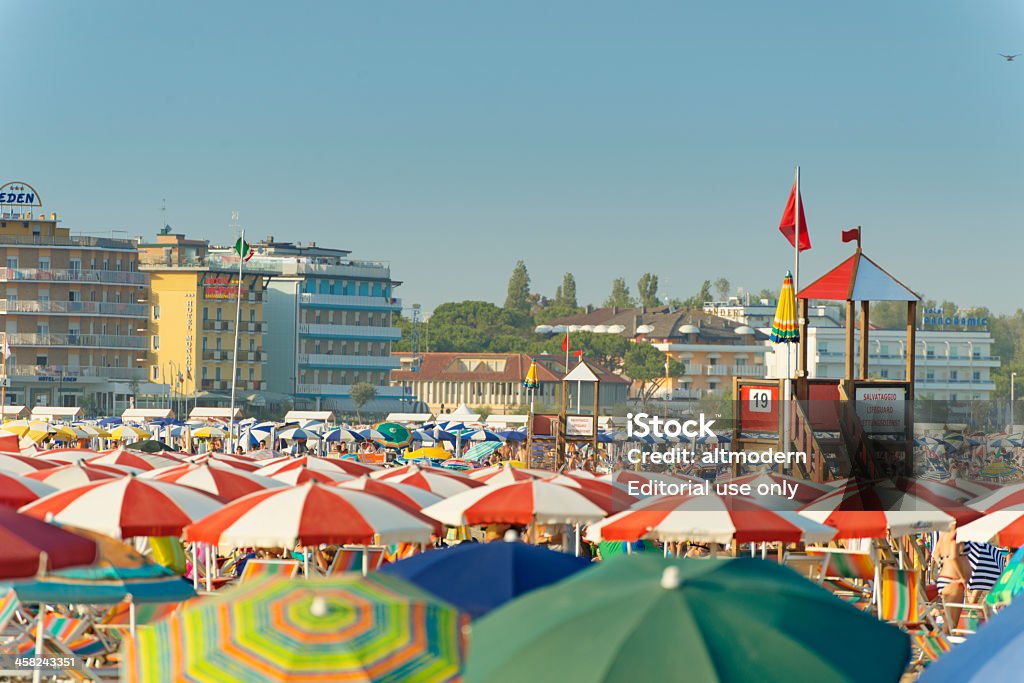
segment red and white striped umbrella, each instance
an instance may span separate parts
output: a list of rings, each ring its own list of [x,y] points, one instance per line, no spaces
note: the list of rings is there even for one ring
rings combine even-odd
[[[127,473],[112,466],[92,465],[80,462],[60,466],[52,469],[42,470],[24,475],[24,476],[47,484],[58,489],[63,490],[87,484],[92,482],[119,478],[125,476]]]
[[[956,539],[960,542],[972,541],[981,542],[993,542],[1001,546],[1016,547],[1024,546],[1024,503],[1018,502],[1001,507],[981,516],[980,518],[957,529]]]
[[[1014,505],[1024,503],[1024,483],[1016,483],[1002,486],[1001,488],[991,491],[986,494],[970,500],[966,505],[971,508],[984,513],[990,513]]]
[[[443,497],[420,488],[390,481],[383,481],[366,477],[362,477],[335,484],[341,488],[359,490],[388,499],[392,502],[417,511],[443,500]]]
[[[283,470],[270,476],[270,478],[290,486],[294,486],[311,482],[316,482],[326,484],[334,484],[352,480],[358,478],[352,475],[347,474],[339,470],[332,471],[315,469],[303,466]]]
[[[254,459],[238,455],[228,455],[215,453],[213,454],[205,454],[183,458],[186,462],[195,464],[218,463],[226,465],[249,472],[254,472],[262,467],[267,461],[258,461]]]
[[[326,458],[307,456],[293,458],[288,456],[272,460],[264,461],[257,473],[264,476],[272,476],[280,472],[295,468],[307,467],[313,470],[332,473],[339,472],[356,477],[366,475],[376,470],[376,468],[353,460],[334,458]]]
[[[906,478],[902,477],[893,481],[896,487],[911,494],[916,495],[937,504],[945,505],[950,503],[963,504],[976,496],[942,482],[928,479],[916,478]]]
[[[550,470],[518,468],[505,464],[475,470],[469,473],[469,477],[477,481],[492,485],[500,485],[537,479],[544,479],[552,476],[556,473]]]
[[[862,482],[850,481],[844,488],[838,489],[801,508],[798,513],[813,520],[840,530],[835,538],[884,538],[888,532],[895,537],[930,531],[948,531],[956,520],[951,513],[921,498],[909,494],[883,482]]]
[[[0,506],[16,509],[20,507],[57,491],[56,487],[25,477],[20,477],[16,475],[0,471]]]
[[[779,504],[787,500],[793,501],[793,509],[813,501],[833,491],[834,487],[824,484],[820,484],[774,472],[763,472],[730,479],[730,483],[750,486],[751,492],[750,498],[774,509],[779,509]]]
[[[55,463],[62,464],[72,463],[102,455],[102,452],[90,449],[72,448],[74,449],[53,449],[36,452],[32,457],[39,458]]]
[[[373,479],[388,479],[400,477],[411,472],[419,472],[424,471],[449,477],[458,481],[469,482],[469,486],[474,486],[474,480],[470,477],[462,472],[446,468],[417,464],[411,464],[393,468],[385,468],[377,470],[369,475]]]
[[[166,482],[146,480],[135,477],[124,477],[120,479],[101,481],[54,493],[22,508],[20,512],[44,520],[52,518],[57,523],[83,528],[116,538],[127,538],[141,536],[178,536],[184,526],[213,512],[222,506],[222,501],[208,494],[189,487]]]
[[[176,467],[143,473],[140,478],[169,482],[191,487],[214,495],[228,501],[236,499],[253,492],[267,489],[285,487],[285,483],[274,479],[245,472],[226,465],[210,464],[184,464]]]
[[[597,494],[610,497],[614,505],[614,511],[620,511],[628,508],[637,503],[640,499],[630,495],[621,487],[608,481],[604,481],[593,478],[581,477],[574,472],[567,474],[559,474],[547,477],[543,481],[597,493]]]
[[[702,479],[686,475],[655,472],[619,470],[599,477],[600,480],[612,482],[625,488],[628,493],[635,497],[645,497],[672,494],[685,494],[691,492],[686,488],[687,484],[704,486],[706,482]]]
[[[540,480],[533,480],[498,486],[485,486],[462,492],[424,509],[424,514],[450,526],[490,524],[553,524],[590,522],[604,517],[613,504],[609,497]]]
[[[27,474],[32,472],[55,468],[57,464],[38,457],[23,456],[18,454],[8,453],[0,453],[0,472],[4,472],[17,475]]]
[[[954,487],[969,494],[976,497],[986,495],[992,491],[997,490],[1003,486],[1002,484],[989,482],[983,482],[975,481],[963,478],[952,478],[941,482],[946,485]]]
[[[427,543],[433,531],[431,525],[417,518],[401,507],[371,494],[315,483],[308,483],[300,486],[257,492],[231,502],[222,509],[184,529],[185,540],[240,546],[292,547],[296,545],[341,544],[382,545],[403,542]]]
[[[105,465],[123,465],[147,471],[162,467],[182,464],[181,460],[162,455],[132,451],[124,449],[115,449],[107,453],[87,459],[86,463]]]
[[[771,510],[744,496],[697,495],[693,496],[668,496],[645,499],[631,508],[589,526],[585,537],[592,541],[635,541],[643,538],[664,541],[680,541],[687,540],[726,544],[734,540],[739,543],[776,541],[785,542],[826,542],[836,536],[836,529],[818,523],[795,512],[782,510]]]
[[[379,480],[394,483],[400,483],[419,488],[446,498],[468,490],[485,486],[485,484],[471,479],[454,477],[449,474],[435,471],[438,468],[421,468],[415,465],[397,469],[405,471],[401,474],[380,476]]]

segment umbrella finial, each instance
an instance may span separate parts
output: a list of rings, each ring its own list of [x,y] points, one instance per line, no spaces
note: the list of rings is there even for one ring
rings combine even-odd
[[[318,617],[325,617],[328,612],[328,607],[325,599],[321,596],[317,596],[313,598],[310,607],[310,611],[313,616]]]
[[[681,585],[682,581],[678,566],[669,566],[664,569],[660,583],[662,588],[666,590],[673,590],[677,588]]]
[[[504,542],[508,542],[510,543],[518,541],[520,537],[518,531],[514,529],[509,529],[504,533],[503,540]]]

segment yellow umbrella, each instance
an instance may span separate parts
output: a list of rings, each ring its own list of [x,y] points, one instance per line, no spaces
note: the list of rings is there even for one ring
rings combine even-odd
[[[113,440],[125,441],[129,440],[134,441],[146,439],[150,438],[150,433],[129,425],[121,425],[110,431],[109,435]]]
[[[93,437],[104,438],[109,437],[109,433],[104,429],[96,425],[82,424],[77,424],[73,427],[83,432],[88,436]]]
[[[405,455],[403,459],[410,460],[419,458],[442,459],[448,459],[453,455],[441,447],[433,446],[435,447],[425,447],[411,452]]]
[[[70,441],[75,441],[84,438],[89,438],[90,435],[85,432],[66,425],[59,425],[54,427],[53,432],[53,436],[56,441],[61,441],[65,442]]]
[[[780,293],[776,313],[769,338],[772,343],[781,344],[794,344],[800,342],[792,275],[787,271]],[[790,377],[789,361],[790,353],[786,350],[787,367],[786,378]]]
[[[205,439],[218,438],[223,438],[227,435],[227,431],[213,426],[207,426],[196,429],[191,435],[195,438]]]
[[[524,387],[528,389],[536,389],[539,385],[537,366],[536,361],[532,361],[525,378],[523,382]]]
[[[0,430],[15,434],[20,437],[24,437],[29,431],[42,432],[44,436],[52,431],[52,426],[43,421],[35,420],[31,421],[27,420],[18,420],[5,423],[0,427]]]

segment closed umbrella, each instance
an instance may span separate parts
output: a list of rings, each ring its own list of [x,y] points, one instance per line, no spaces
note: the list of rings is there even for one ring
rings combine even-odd
[[[852,607],[785,567],[751,558],[688,560],[665,559],[649,552],[608,561],[514,600],[475,622],[464,683],[519,683],[523,681],[715,681],[719,683],[782,683],[805,682],[854,683],[899,681],[911,651],[907,634]],[[860,656],[851,656],[850,646],[855,643]]]
[[[123,679],[127,683],[174,683],[181,681],[220,683],[314,683],[327,681],[453,683],[460,680],[466,651],[465,633],[469,618],[450,605],[396,577],[377,574],[367,577],[351,574],[301,581],[273,577],[249,582],[188,606],[154,625],[140,628],[136,636],[125,641]]]

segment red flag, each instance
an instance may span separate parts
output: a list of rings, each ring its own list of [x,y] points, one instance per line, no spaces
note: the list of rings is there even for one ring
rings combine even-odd
[[[844,243],[853,241],[857,241],[859,245],[861,235],[861,231],[860,227],[856,227],[849,230],[842,231],[842,240]]]
[[[583,351],[582,350],[578,350],[572,353],[576,356],[581,359],[583,355]]]
[[[562,350],[568,352],[570,348],[569,341],[569,333],[567,330],[562,343]]]
[[[779,226],[779,230],[793,246],[797,246],[795,238],[796,228],[797,187],[795,181],[790,194]],[[810,249],[811,245],[801,196],[799,202],[800,231],[799,240],[799,251]]]

